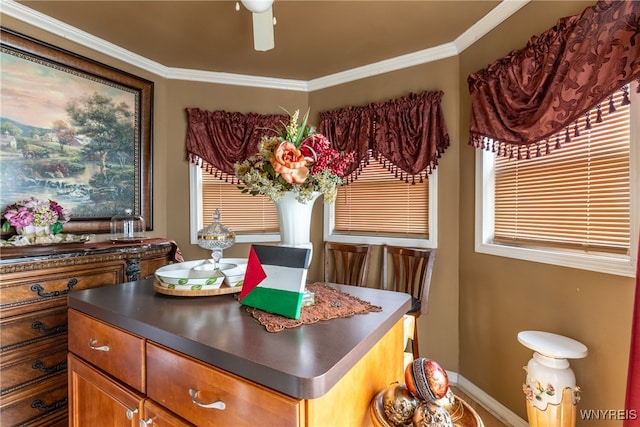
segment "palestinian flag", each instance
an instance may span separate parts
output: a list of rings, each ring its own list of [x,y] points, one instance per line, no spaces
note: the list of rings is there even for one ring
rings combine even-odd
[[[242,289],[239,298],[241,304],[295,319],[300,317],[307,272],[309,266],[311,253],[309,249],[278,246],[252,245],[250,251]]]

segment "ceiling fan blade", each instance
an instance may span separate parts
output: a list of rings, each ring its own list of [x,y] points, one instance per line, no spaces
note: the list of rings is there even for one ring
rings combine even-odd
[[[254,48],[259,51],[266,51],[274,48],[274,36],[273,15],[273,11],[270,6],[266,11],[260,13],[252,12],[253,20]]]

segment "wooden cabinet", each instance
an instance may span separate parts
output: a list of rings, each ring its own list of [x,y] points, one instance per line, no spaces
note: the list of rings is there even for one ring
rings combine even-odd
[[[126,413],[137,419],[142,414],[142,425],[217,426],[221,425],[254,426],[259,419],[261,425],[300,426],[302,400],[290,397],[230,374],[73,310],[69,310],[69,326],[73,333],[69,338],[70,426],[84,426],[97,417],[115,417],[114,425],[128,425],[121,417]],[[140,412],[134,412],[140,406]]]
[[[68,249],[63,245],[59,245],[48,252],[43,248],[3,248],[0,257],[0,388],[2,420],[2,426],[31,425],[45,426],[58,425],[67,425],[67,298],[70,293],[79,290],[99,287],[152,276],[156,269],[169,263],[174,248],[171,242],[163,239],[151,239],[146,244],[116,245],[109,243],[89,243]]]
[[[69,327],[72,332],[69,343],[70,426],[96,425],[94,421],[113,417],[115,426],[128,426],[127,413],[134,420],[138,419],[140,427],[171,426],[321,426],[339,425],[350,426],[369,425],[369,405],[372,397],[382,388],[402,377],[402,354],[403,320],[401,319],[325,394],[313,399],[304,399],[290,396],[228,372],[145,338],[119,328],[73,309],[69,309]]]
[[[69,386],[72,391],[69,396],[70,421],[69,426],[78,427],[106,425],[117,427],[137,427],[143,410],[144,396],[103,374],[72,354],[68,354],[69,368],[68,372]]]

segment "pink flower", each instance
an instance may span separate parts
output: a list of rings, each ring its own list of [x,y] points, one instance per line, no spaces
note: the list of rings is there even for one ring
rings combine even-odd
[[[63,224],[69,221],[69,216],[66,210],[56,202],[52,200],[39,200],[34,197],[30,198],[20,201],[6,207],[2,214],[2,224],[1,228],[3,232],[8,231],[11,226],[19,228],[23,228],[30,225],[41,226],[50,226],[54,235],[62,230]]]
[[[17,227],[24,227],[33,223],[33,214],[28,208],[23,206],[17,209],[11,210],[5,214],[5,218],[12,226]]]
[[[307,161],[300,151],[296,148],[294,144],[290,142],[283,142],[277,146],[274,152],[274,156],[270,162],[276,172],[280,174],[286,182],[290,183],[300,184],[304,182],[308,176],[309,170],[306,165]]]

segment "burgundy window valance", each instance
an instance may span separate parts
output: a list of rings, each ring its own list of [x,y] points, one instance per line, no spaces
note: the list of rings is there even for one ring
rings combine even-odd
[[[582,14],[560,19],[554,27],[537,37],[533,37],[523,49],[515,51],[484,69],[470,75],[468,81],[471,98],[470,145],[504,154],[526,147],[527,156],[547,150],[539,150],[539,145],[560,144],[561,139],[570,138],[572,132],[579,131],[576,126],[577,120],[586,116],[586,126],[602,120],[602,103],[608,108],[615,108],[610,105],[611,96],[619,89],[627,90],[627,84],[640,77],[640,2],[623,0],[603,0],[584,10]]]
[[[257,152],[257,145],[263,135],[277,134],[275,129],[282,127],[282,123],[288,123],[288,116],[279,114],[265,115],[254,113],[245,114],[237,112],[215,111],[207,111],[196,108],[186,108],[188,125],[186,143],[187,159],[193,163],[202,166],[202,159],[214,168],[207,171],[227,180],[235,180],[234,164],[247,158]]]
[[[385,164],[389,170],[399,178],[408,181],[415,182],[416,177],[421,180],[437,166],[439,157],[449,145],[449,137],[441,108],[442,90],[409,95],[382,103],[373,103],[366,106],[344,108],[320,113],[319,131],[331,141],[337,149],[344,151],[352,151],[357,154],[348,181],[355,179],[358,173],[369,161],[370,151]]]

